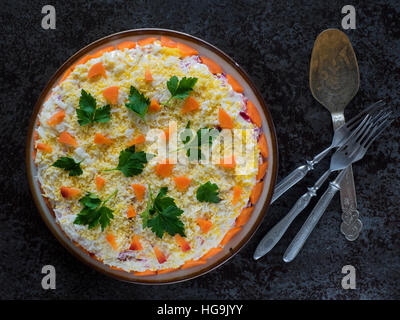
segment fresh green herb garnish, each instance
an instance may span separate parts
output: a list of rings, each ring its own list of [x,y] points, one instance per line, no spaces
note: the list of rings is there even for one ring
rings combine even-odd
[[[221,200],[219,197],[218,187],[216,184],[210,183],[208,180],[208,182],[204,184],[199,187],[196,193],[196,198],[201,202],[219,203]]]
[[[100,223],[102,232],[110,223],[111,219],[113,219],[113,211],[104,205],[113,197],[117,194],[117,189],[112,195],[103,202],[94,194],[89,192],[82,198],[79,201],[84,207],[77,216],[74,221],[74,224],[84,225],[88,225],[88,228],[91,229],[95,227]]]
[[[83,88],[81,91],[81,96],[79,102],[79,107],[76,111],[78,119],[78,123],[82,126],[89,124],[96,123],[94,122],[100,123],[104,123],[110,120],[110,109],[111,111],[110,105],[106,105],[100,108],[96,108],[96,101],[94,97],[89,93],[88,94]]]
[[[202,160],[206,159],[205,155],[202,152],[202,146],[207,145],[209,148],[212,144],[214,139],[219,133],[218,129],[204,127],[198,130],[194,136],[193,132],[190,128],[190,121],[188,123],[185,130],[180,134],[180,138],[184,145],[189,160]]]
[[[182,222],[178,217],[184,212],[176,206],[174,199],[166,196],[168,189],[167,187],[162,187],[154,200],[153,197],[150,185],[149,187],[149,197],[146,210],[141,215],[143,223],[143,228],[148,227],[160,238],[162,238],[165,232],[173,236],[178,233],[182,236],[185,236],[184,231],[184,226]]]
[[[75,162],[74,158],[66,157],[61,157],[55,162],[54,162],[52,166],[63,169],[66,171],[69,171],[69,176],[78,176],[82,174],[83,172],[79,164],[83,161],[79,162]]]
[[[108,171],[119,170],[127,177],[131,177],[140,174],[143,170],[145,165],[149,157],[150,159],[154,155],[148,154],[142,151],[138,152],[135,151],[135,145],[120,152],[118,165],[115,169],[105,170]]]
[[[144,117],[145,115],[148,111],[150,103],[150,99],[146,97],[138,91],[135,87],[131,86],[130,89],[130,93],[128,97],[129,101],[129,102],[125,104],[126,107],[134,112],[141,118],[145,121]]]
[[[171,94],[171,96],[165,104],[166,106],[172,98],[182,99],[181,100],[185,99],[189,96],[189,92],[191,92],[198,79],[199,78],[195,78],[189,77],[190,78],[183,77],[180,81],[177,76],[172,76],[167,82],[167,87],[169,91]]]

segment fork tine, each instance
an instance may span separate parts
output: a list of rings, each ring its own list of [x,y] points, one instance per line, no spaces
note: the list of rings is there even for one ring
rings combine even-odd
[[[393,121],[394,120],[388,120],[386,119],[385,121],[381,123],[378,127],[376,127],[374,131],[374,135],[372,137],[372,133],[371,131],[371,135],[364,141],[363,146],[365,149],[368,149],[371,144]]]
[[[363,127],[371,121],[371,117],[368,113],[368,115],[366,115],[362,121],[357,127],[356,129],[351,132],[351,133],[346,139],[342,145],[338,150],[342,150],[348,146],[348,142],[356,136],[356,134],[358,138],[358,132],[359,134],[360,130],[363,130]]]
[[[381,112],[373,118],[371,119],[371,123],[368,128],[363,134],[362,136],[357,139],[357,140],[361,145],[361,143],[367,135],[374,131],[380,122],[384,121],[390,116],[391,112],[384,113],[382,110]]]
[[[386,103],[385,101],[381,100],[379,100],[368,107],[360,113],[346,122],[347,127],[354,127],[367,113],[371,113],[377,109],[385,105]]]

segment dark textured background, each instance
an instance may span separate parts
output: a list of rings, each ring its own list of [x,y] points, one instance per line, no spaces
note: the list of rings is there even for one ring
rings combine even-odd
[[[326,28],[341,28],[341,8],[350,1],[145,1],[77,1],[2,1],[0,6],[1,18],[1,66],[0,151],[2,155],[0,183],[0,298],[49,299],[285,299],[400,299],[400,260],[399,215],[400,173],[399,164],[400,120],[395,122],[354,168],[359,208],[365,226],[356,242],[347,242],[339,231],[340,207],[337,195],[297,259],[288,265],[282,261],[282,254],[306,217],[299,217],[282,240],[268,256],[257,262],[251,260],[254,249],[264,233],[285,214],[298,197],[329,165],[324,162],[302,182],[272,206],[256,235],[238,255],[220,268],[204,276],[181,284],[165,286],[142,286],[119,282],[93,271],[69,254],[55,239],[42,221],[32,199],[26,176],[25,161],[25,142],[28,124],[36,99],[54,72],[70,55],[96,39],[122,30],[146,27],[161,27],[186,32],[216,45],[244,67],[261,91],[270,109],[276,126],[280,157],[279,179],[287,174],[305,159],[309,158],[329,144],[333,132],[329,113],[313,99],[308,86],[309,61],[315,37]],[[345,112],[349,116],[379,98],[387,98],[393,106],[399,105],[400,53],[399,1],[351,1],[357,10],[357,30],[346,31],[351,40],[358,58],[361,75],[360,90]],[[57,290],[41,290],[41,267],[47,264],[55,265],[57,272]],[[54,4],[57,14],[57,30],[41,30],[41,7],[46,4]],[[355,265],[357,272],[357,290],[341,289],[341,268],[347,264]]]

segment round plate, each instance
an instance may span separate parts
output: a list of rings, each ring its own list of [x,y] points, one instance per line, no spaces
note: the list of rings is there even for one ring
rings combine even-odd
[[[30,122],[27,141],[26,155],[27,169],[30,186],[35,202],[43,219],[51,231],[64,247],[82,261],[98,271],[120,280],[144,284],[157,284],[174,283],[195,278],[216,268],[232,257],[248,242],[259,226],[269,206],[276,180],[278,157],[275,131],[271,116],[260,93],[244,70],[228,56],[220,50],[205,41],[183,33],[164,29],[135,29],[113,34],[96,41],[83,48],[67,60],[56,72],[52,77],[41,94],[36,104]],[[41,107],[53,88],[57,85],[63,74],[75,63],[84,56],[110,45],[115,45],[121,42],[129,40],[135,41],[149,37],[158,37],[165,35],[175,40],[186,44],[198,50],[200,54],[212,59],[222,67],[225,73],[229,73],[240,82],[244,89],[245,96],[254,102],[262,118],[262,128],[269,146],[268,170],[264,180],[264,188],[250,219],[238,234],[216,255],[207,260],[206,264],[192,268],[161,274],[146,276],[136,276],[132,273],[113,269],[94,258],[67,237],[56,222],[51,209],[42,196],[36,176],[36,168],[32,159],[33,143],[33,133],[36,128],[36,120]]]

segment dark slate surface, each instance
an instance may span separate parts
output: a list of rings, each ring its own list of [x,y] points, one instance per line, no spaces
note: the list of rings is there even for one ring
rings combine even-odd
[[[41,30],[41,9],[46,1],[1,1],[1,124],[1,145],[0,270],[0,298],[47,299],[203,299],[207,298],[228,299],[400,299],[400,264],[399,211],[400,177],[399,162],[400,120],[396,121],[371,149],[363,161],[354,166],[359,208],[365,225],[360,238],[353,243],[347,242],[339,232],[340,216],[339,197],[336,197],[297,259],[288,265],[282,261],[282,254],[304,220],[304,216],[295,221],[285,237],[268,256],[256,263],[251,258],[255,248],[264,233],[287,211],[297,198],[329,165],[326,161],[270,209],[257,234],[236,257],[217,270],[192,281],[170,286],[142,286],[119,282],[96,272],[81,263],[67,252],[55,239],[42,221],[32,199],[27,181],[24,157],[28,122],[35,102],[50,77],[67,58],[82,47],[99,38],[122,30],[146,27],[160,27],[178,30],[197,36],[219,47],[245,68],[261,91],[268,104],[275,122],[279,145],[280,161],[279,178],[285,176],[304,159],[312,156],[330,143],[332,129],[329,113],[313,99],[308,86],[309,61],[314,40],[320,31],[330,27],[341,28],[341,8],[348,2],[330,1],[164,1],[104,1],[92,2],[50,1],[57,9],[57,30]],[[400,51],[399,1],[367,1],[351,1],[357,10],[357,30],[346,31],[354,46],[359,62],[361,77],[360,90],[345,112],[349,116],[379,98],[388,98],[392,105],[399,105]],[[55,265],[57,272],[57,289],[52,291],[41,290],[41,267],[47,264]],[[357,271],[357,290],[341,289],[342,266],[353,264]]]

